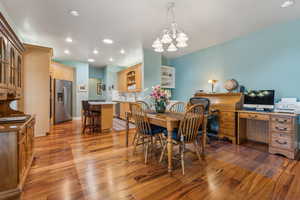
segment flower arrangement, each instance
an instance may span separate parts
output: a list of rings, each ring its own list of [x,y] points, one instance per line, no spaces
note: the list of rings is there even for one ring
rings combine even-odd
[[[156,112],[160,113],[164,113],[165,111],[168,99],[168,95],[165,90],[164,90],[159,86],[161,85],[157,85],[157,86],[152,87],[152,91],[150,95],[150,96],[154,101]]]

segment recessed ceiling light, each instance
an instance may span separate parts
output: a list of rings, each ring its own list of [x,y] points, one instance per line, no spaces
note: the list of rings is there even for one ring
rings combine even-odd
[[[91,58],[90,59],[89,57],[88,62],[95,62],[95,60]]]
[[[113,44],[115,42],[113,40],[106,38],[108,39],[103,39],[103,43],[108,44]]]
[[[120,52],[121,54],[125,54],[125,50],[123,49],[121,49]]]
[[[291,6],[294,5],[295,1],[293,0],[288,0],[284,1],[281,5],[281,8],[286,8]]]
[[[72,38],[71,37],[67,37],[65,41],[69,43],[73,42]]]
[[[64,50],[65,55],[66,54],[70,54],[70,51],[68,50]]]
[[[96,49],[94,50],[93,51],[94,54],[98,54],[100,52]]]
[[[112,58],[110,58],[109,61],[112,62],[115,60]]]
[[[77,16],[75,17],[79,16],[79,12],[76,10],[71,10],[70,13],[72,16]]]

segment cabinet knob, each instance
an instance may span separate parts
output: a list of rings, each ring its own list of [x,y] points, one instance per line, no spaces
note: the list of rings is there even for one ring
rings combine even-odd
[[[286,126],[285,128],[281,128],[276,126],[275,128],[280,131],[286,131],[287,130]]]

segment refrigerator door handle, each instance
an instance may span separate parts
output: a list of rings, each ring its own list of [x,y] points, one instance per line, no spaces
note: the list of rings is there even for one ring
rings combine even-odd
[[[63,95],[64,93],[63,98],[63,102],[61,103],[65,104],[67,101],[66,97],[67,99],[67,88],[65,87],[63,87]]]

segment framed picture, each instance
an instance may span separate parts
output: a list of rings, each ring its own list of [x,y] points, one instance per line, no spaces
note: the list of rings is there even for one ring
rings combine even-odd
[[[97,82],[96,87],[96,94],[100,96],[102,95],[102,83],[101,82]]]
[[[86,84],[82,84],[78,86],[78,91],[81,92],[87,92],[88,90],[88,89]]]

